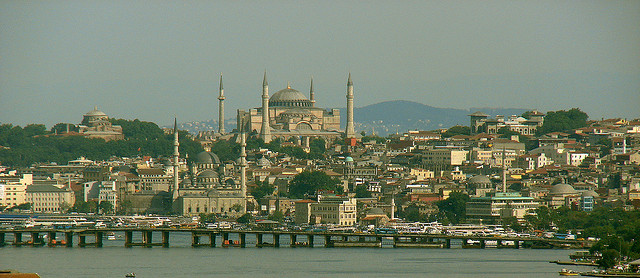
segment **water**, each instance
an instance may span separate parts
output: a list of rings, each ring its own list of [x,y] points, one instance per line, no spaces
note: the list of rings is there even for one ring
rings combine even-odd
[[[138,278],[149,277],[299,277],[303,276],[322,277],[421,277],[558,277],[558,272],[563,267],[586,272],[590,267],[562,266],[549,263],[550,260],[567,259],[572,250],[496,249],[413,249],[375,248],[321,248],[320,237],[316,237],[316,248],[287,248],[288,237],[281,237],[282,248],[254,248],[255,237],[247,234],[248,248],[190,248],[190,236],[186,234],[171,234],[171,248],[144,248],[140,247],[124,248],[122,240],[106,241],[104,248],[24,247],[20,248],[9,246],[0,249],[0,269],[14,269],[24,272],[35,272],[45,277],[122,277],[129,272],[135,272]],[[271,242],[271,237],[265,235],[265,242]]]

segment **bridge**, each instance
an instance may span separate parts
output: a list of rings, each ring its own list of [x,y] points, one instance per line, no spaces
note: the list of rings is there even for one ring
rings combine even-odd
[[[396,248],[451,248],[452,242],[459,242],[462,248],[485,248],[490,247],[505,248],[589,248],[595,242],[582,240],[560,239],[552,239],[533,237],[500,237],[433,234],[394,234],[312,231],[244,230],[217,229],[169,228],[108,228],[104,229],[24,229],[0,230],[0,247],[11,246],[45,246],[54,247],[58,246],[73,247],[76,238],[78,247],[102,247],[105,236],[109,234],[124,234],[124,247],[130,248],[135,246],[148,247],[158,246],[166,248],[170,246],[170,234],[182,233],[191,234],[191,247],[239,247],[243,248],[247,246],[247,234],[255,237],[255,246],[259,248],[266,247],[306,247],[311,248],[321,246],[329,248],[334,247],[383,247],[383,239]],[[159,241],[154,242],[154,234],[159,235]],[[139,235],[138,242],[134,241],[134,235]],[[9,235],[13,235],[12,240],[7,241]],[[289,239],[288,244],[280,239]],[[31,240],[25,240],[28,235]],[[266,239],[272,240],[267,243]]]

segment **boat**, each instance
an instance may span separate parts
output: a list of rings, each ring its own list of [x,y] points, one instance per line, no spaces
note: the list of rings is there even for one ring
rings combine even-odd
[[[598,260],[602,258],[601,254],[597,252],[592,254],[588,251],[581,250],[569,255],[569,259],[576,261],[594,261]]]
[[[576,276],[580,275],[580,273],[572,270],[562,269],[559,273],[560,276]]]
[[[241,245],[239,241],[235,240],[226,240],[222,242],[222,247],[241,247]]]

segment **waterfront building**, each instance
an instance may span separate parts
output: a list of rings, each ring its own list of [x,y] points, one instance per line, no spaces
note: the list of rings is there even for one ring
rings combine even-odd
[[[301,224],[305,223],[312,224],[335,224],[349,226],[357,224],[357,212],[356,199],[340,196],[318,196],[319,201],[305,200],[295,201],[295,220],[296,224]]]
[[[11,207],[16,206],[22,204],[26,202],[26,187],[33,184],[33,174],[24,174],[19,176],[4,176],[0,177],[0,207]]]
[[[31,204],[32,211],[38,213],[57,213],[62,212],[71,207],[75,202],[75,196],[69,187],[60,188],[52,185],[29,185],[26,190],[26,202]]]
[[[483,197],[472,197],[467,203],[466,210],[466,214],[469,219],[480,219],[491,222],[496,221],[503,218],[514,217],[521,220],[526,215],[532,213],[540,204],[531,197],[523,197],[520,193],[512,192],[495,192]]]

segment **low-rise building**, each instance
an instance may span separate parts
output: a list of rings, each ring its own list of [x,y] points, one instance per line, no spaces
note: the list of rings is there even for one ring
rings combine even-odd
[[[70,208],[75,202],[75,194],[67,187],[61,188],[51,185],[29,185],[26,190],[26,202],[31,203],[31,207],[34,212],[43,213],[55,213],[64,212],[64,210]]]
[[[478,197],[472,198],[467,202],[466,213],[467,217],[471,219],[480,219],[488,221],[493,221],[504,218],[513,217],[521,219],[539,206],[539,203],[531,197],[523,197],[520,193],[512,192],[496,192],[484,197]]]

